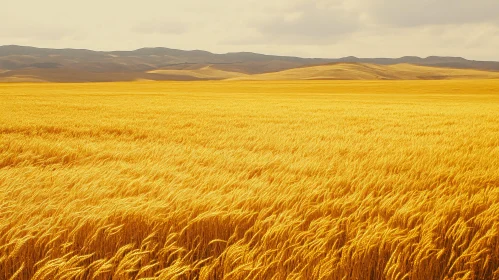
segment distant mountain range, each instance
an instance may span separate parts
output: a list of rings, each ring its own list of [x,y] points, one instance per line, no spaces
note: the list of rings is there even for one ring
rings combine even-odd
[[[337,63],[354,63],[386,65],[392,65],[406,63],[425,66],[495,71],[499,71],[499,62],[489,61],[476,61],[458,57],[441,57],[433,56],[425,58],[410,56],[398,58],[367,58],[347,57],[335,59],[321,58],[306,58],[268,55],[246,52],[219,54],[198,50],[188,51],[164,48],[144,48],[132,51],[95,51],[80,49],[52,49],[10,45],[0,47],[0,79],[11,77],[32,77],[47,81],[69,81],[73,82],[147,79],[156,80],[175,80],[212,79],[204,76],[197,77],[177,75],[171,75],[157,74],[162,71],[179,70],[197,70],[209,67],[223,71],[247,74],[259,74],[282,71],[295,68]]]

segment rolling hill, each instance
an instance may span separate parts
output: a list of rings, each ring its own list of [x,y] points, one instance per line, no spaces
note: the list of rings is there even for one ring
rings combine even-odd
[[[182,70],[166,69],[149,71],[148,74],[156,74],[170,76],[188,76],[194,79],[218,80],[234,78],[240,78],[250,76],[246,74],[238,72],[227,71],[216,68],[212,66],[207,66],[197,69],[186,69]]]
[[[432,79],[466,78],[481,77],[494,78],[499,71],[499,62],[487,61],[475,61],[457,57],[441,57],[433,56],[425,58],[410,56],[399,58],[366,58],[348,57],[336,59],[312,58],[267,55],[245,52],[219,54],[198,50],[188,51],[164,48],[144,48],[132,51],[112,51],[108,52],[77,49],[52,49],[17,46],[0,46],[0,82],[99,82],[149,80],[178,80],[183,81],[237,79],[244,80],[297,79]]]
[[[458,69],[424,66],[409,64],[383,65],[374,64],[354,63],[335,63],[335,64],[296,68],[283,71],[232,78],[232,80],[428,80],[451,79],[486,79],[499,78],[499,72],[468,69]]]
[[[188,74],[184,75],[179,74],[175,75],[158,74],[143,72],[92,72],[75,69],[43,69],[27,68],[29,69],[14,70],[8,71],[0,74],[0,82],[73,82],[77,83],[84,82],[105,82],[128,81],[148,80],[161,81],[171,80],[182,81],[209,80],[194,77]]]
[[[266,81],[275,80],[431,80],[454,79],[499,79],[499,72],[469,69],[461,69],[423,66],[411,64],[382,65],[359,63],[335,63],[325,65],[301,67],[275,72],[252,75],[238,72],[219,69],[217,65],[209,65],[201,67],[190,66],[183,69],[161,69],[144,72],[90,72],[72,69],[46,69],[42,70],[33,68],[0,72],[0,82],[102,82],[147,80],[162,81],[191,81],[214,80]]]
[[[208,65],[219,65],[223,70],[241,72],[252,74],[284,70],[300,66],[320,64],[332,62],[332,60],[267,55],[244,52],[237,53],[217,54],[199,50],[189,51],[161,48],[145,48],[132,51],[115,51],[107,52],[72,49],[48,49],[19,46],[0,46],[0,69],[17,70],[30,68],[41,69],[72,69],[90,72],[143,72],[167,68],[178,70],[191,66],[198,68]]]

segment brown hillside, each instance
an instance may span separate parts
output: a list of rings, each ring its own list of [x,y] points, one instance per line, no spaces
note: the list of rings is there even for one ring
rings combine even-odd
[[[354,63],[337,63],[317,66],[295,68],[282,71],[260,74],[248,74],[238,71],[229,71],[227,65],[184,65],[178,69],[166,68],[144,72],[134,72],[124,71],[108,72],[88,71],[79,69],[51,68],[42,69],[38,68],[31,68],[12,70],[0,70],[0,82],[102,82],[147,80],[164,81],[236,80],[253,80],[257,81],[274,80],[432,80],[455,79],[499,79],[499,72],[465,69],[459,69],[423,66],[408,64],[385,65]]]
[[[499,78],[499,72],[486,71],[467,69],[457,69],[436,67],[422,66],[409,64],[383,65],[355,63],[337,63],[333,64],[298,68],[278,72],[261,74],[235,78],[232,80],[427,80],[450,79],[480,79]]]
[[[246,74],[235,72],[220,70],[211,66],[206,66],[199,69],[187,69],[181,70],[165,69],[150,71],[149,70],[148,74],[156,74],[169,76],[173,77],[180,76],[192,77],[194,79],[219,80],[242,77],[248,76]]]
[[[187,81],[206,80],[206,79],[194,77],[191,75],[185,75],[179,74],[175,75],[159,74],[138,72],[111,72],[107,73],[97,72],[93,72],[71,69],[37,69],[33,68],[31,69],[14,70],[5,72],[0,72],[0,82],[102,82],[125,81],[148,80],[164,81],[168,80],[183,81]]]

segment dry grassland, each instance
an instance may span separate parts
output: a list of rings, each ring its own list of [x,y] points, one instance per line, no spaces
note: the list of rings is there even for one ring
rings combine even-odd
[[[94,84],[0,84],[0,279],[499,279],[499,80],[478,81],[265,82],[213,82],[179,83],[149,82]]]
[[[33,68],[8,71],[4,73],[0,72],[0,82],[26,83],[47,82],[107,82],[130,81],[165,81],[169,80],[182,81],[217,80],[246,81],[287,81],[310,80],[462,80],[469,79],[474,80],[499,79],[499,72],[467,69],[435,67],[407,64],[383,65],[364,63],[336,63],[324,65],[301,67],[281,71],[258,74],[247,74],[236,71],[244,71],[245,67],[230,64],[210,65],[199,66],[193,65],[188,66],[184,69],[159,69],[146,72],[93,72],[62,68],[54,69],[39,69]],[[256,69],[270,67],[269,71],[278,66],[269,63],[264,66],[256,64]],[[286,67],[284,64],[279,67]]]
[[[295,68],[278,72],[242,76],[229,78],[232,80],[274,81],[295,80],[446,80],[481,79],[499,79],[499,72],[468,69],[445,68],[424,66],[409,64],[381,65],[364,63],[334,63],[336,64],[323,65],[308,67]]]
[[[173,76],[185,76],[202,79],[209,79],[220,80],[232,78],[243,77],[247,76],[247,74],[240,73],[221,70],[215,68],[211,66],[207,66],[199,69],[189,70],[156,70],[150,71],[147,73],[158,74]],[[498,75],[499,77],[499,72]]]

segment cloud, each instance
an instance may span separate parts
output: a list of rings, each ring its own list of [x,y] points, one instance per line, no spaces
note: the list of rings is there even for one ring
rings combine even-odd
[[[360,31],[337,44],[328,46],[329,56],[338,57],[351,56],[349,55],[364,57],[393,57],[410,56],[414,55],[423,57],[436,55],[437,56],[458,56],[471,59],[484,60],[497,60],[497,49],[499,49],[499,36],[495,35],[499,33],[499,26],[487,23],[475,23],[473,24],[451,25],[436,25],[417,27],[404,28],[387,26]],[[322,49],[317,49],[316,52],[322,52]]]
[[[363,0],[359,3],[359,7],[363,7],[370,16],[372,20],[378,23],[401,27],[408,27],[434,25],[449,24],[483,23],[484,22],[499,22],[499,0],[478,0],[474,1],[466,0],[415,0],[411,1],[391,0]]]
[[[0,26],[0,45],[13,44],[62,48],[84,48],[100,50],[126,50],[158,46],[182,49],[202,49],[214,52],[229,52],[246,51],[276,54],[315,57],[337,57],[353,55],[363,57],[417,55],[421,56],[434,55],[464,56],[468,58],[498,60],[499,38],[499,0],[293,0],[213,0],[209,1],[193,0],[149,0],[144,2],[111,0],[68,1],[64,0],[17,0],[4,2],[0,11],[0,16],[6,24]]]
[[[343,6],[341,1],[316,1],[300,2],[276,15],[271,15],[267,18],[252,25],[261,35],[259,40],[264,40],[270,43],[316,44],[321,44],[335,42],[344,36],[352,33],[360,28],[361,24],[359,15],[347,9]]]

